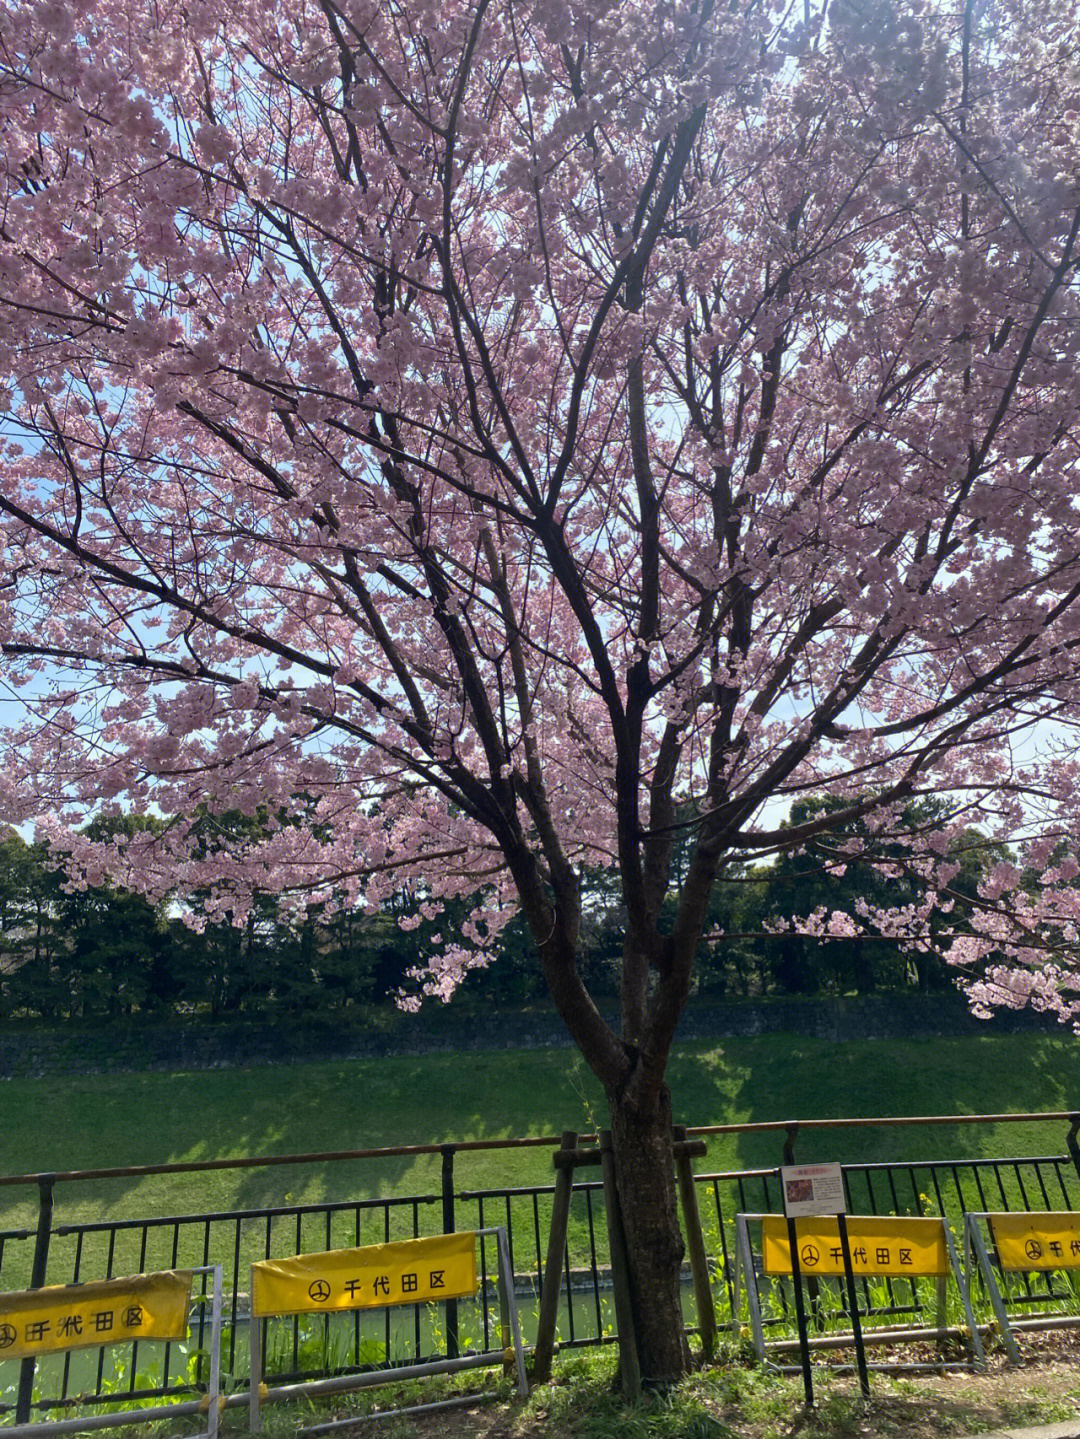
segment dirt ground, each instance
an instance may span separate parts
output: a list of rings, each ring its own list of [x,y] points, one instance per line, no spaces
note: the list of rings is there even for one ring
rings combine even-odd
[[[872,1398],[863,1404],[855,1377],[815,1369],[816,1405],[812,1412],[804,1408],[801,1376],[773,1377],[754,1370],[730,1369],[701,1374],[694,1387],[695,1402],[685,1410],[655,1397],[637,1408],[579,1415],[565,1385],[557,1383],[535,1391],[528,1401],[493,1402],[406,1419],[364,1423],[340,1432],[350,1439],[379,1435],[384,1439],[557,1439],[578,1434],[586,1439],[736,1439],[931,1439],[1075,1420],[1080,1439],[1080,1334],[1069,1332],[1025,1336],[1021,1345],[1026,1362],[1019,1368],[1009,1365],[1002,1354],[992,1354],[986,1373],[955,1370],[938,1373],[871,1373]],[[908,1354],[914,1360],[933,1358],[933,1354]]]

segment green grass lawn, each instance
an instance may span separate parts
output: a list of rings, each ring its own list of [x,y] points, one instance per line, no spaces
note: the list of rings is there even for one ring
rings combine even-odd
[[[549,1134],[573,1127],[587,1132],[605,1120],[600,1088],[570,1050],[472,1052],[186,1073],[167,1072],[11,1081],[0,1087],[0,1149],[6,1174]],[[819,1117],[1014,1112],[1080,1108],[1080,1041],[1064,1033],[998,1036],[988,1034],[950,1039],[837,1043],[784,1036],[685,1043],[674,1053],[670,1073],[676,1119],[691,1125]],[[439,1155],[60,1185],[56,1195],[56,1222],[409,1193],[438,1194],[441,1160]],[[885,1130],[861,1129],[799,1136],[798,1159],[893,1160],[1064,1152],[1063,1123]],[[464,1154],[457,1157],[456,1183],[473,1188],[551,1182],[549,1150]],[[709,1169],[778,1164],[782,1134],[714,1136],[705,1163]],[[33,1224],[36,1191],[0,1187],[0,1229]]]
[[[185,1073],[150,1073],[6,1082],[0,1089],[4,1168],[7,1174],[555,1134],[570,1127],[588,1133],[605,1121],[599,1088],[571,1050],[473,1052]],[[992,1113],[1080,1109],[1080,1042],[1062,1033],[1001,1037],[991,1032],[961,1039],[837,1043],[784,1036],[683,1044],[673,1057],[670,1073],[676,1119],[692,1126],[833,1117]],[[202,1225],[183,1225],[179,1251],[168,1254],[170,1225],[152,1229],[149,1250],[139,1254],[136,1228],[119,1235],[114,1265],[111,1236],[65,1237],[56,1225],[405,1195],[439,1195],[441,1156],[437,1154],[62,1184],[57,1189],[49,1282],[64,1282],[72,1273],[73,1246],[80,1245],[82,1276],[202,1263]],[[1066,1125],[1054,1123],[849,1129],[799,1135],[797,1158],[902,1161],[1063,1153]],[[550,1148],[459,1153],[455,1169],[456,1190],[547,1184],[553,1179]],[[782,1132],[713,1136],[699,1170],[774,1166],[781,1160]],[[380,1213],[364,1217],[365,1235],[349,1235],[350,1217],[339,1216],[333,1236],[311,1215],[293,1243],[291,1219],[276,1221],[275,1253],[343,1246],[380,1239]],[[262,1220],[244,1221],[242,1257],[240,1221],[205,1226],[210,1257],[242,1265],[264,1254]],[[0,1187],[0,1231],[34,1227],[37,1194],[33,1186]],[[27,1284],[33,1240],[8,1241],[3,1254],[3,1287]],[[534,1268],[530,1201],[514,1200],[521,1270]],[[578,1199],[568,1236],[572,1264],[587,1264],[589,1236],[583,1201]],[[422,1213],[422,1233],[438,1227],[441,1211],[436,1203]],[[472,1228],[476,1210],[459,1200],[457,1224]],[[707,1243],[716,1255],[720,1238],[706,1214]],[[394,1212],[395,1238],[410,1221],[406,1210]],[[505,1222],[500,1204],[491,1204],[485,1223]],[[601,1264],[607,1246],[597,1220]]]

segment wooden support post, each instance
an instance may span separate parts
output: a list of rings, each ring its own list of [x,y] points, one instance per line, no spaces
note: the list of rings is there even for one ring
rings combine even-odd
[[[533,1383],[545,1383],[550,1377],[553,1356],[573,1182],[573,1167],[571,1163],[559,1164],[557,1153],[555,1189],[544,1272],[542,1282],[537,1332],[533,1358]],[[562,1133],[560,1154],[571,1155],[575,1149],[578,1136],[576,1130]]]
[[[632,1399],[641,1393],[641,1376],[633,1314],[627,1255],[616,1181],[611,1130],[601,1130],[600,1135],[600,1152],[618,1335],[623,1398]]]
[[[705,1145],[688,1145],[686,1126],[680,1125],[674,1127],[675,1147],[675,1164],[682,1206],[686,1241],[693,1280],[703,1354],[706,1359],[711,1359],[715,1354],[717,1342],[717,1323],[711,1288],[710,1276],[693,1174],[692,1154],[703,1150]]]

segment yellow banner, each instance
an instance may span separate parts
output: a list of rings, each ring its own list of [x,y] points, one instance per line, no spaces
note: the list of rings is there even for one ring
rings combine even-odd
[[[857,1276],[903,1277],[948,1275],[950,1267],[943,1222],[940,1218],[905,1218],[854,1216],[847,1220],[853,1272]],[[795,1220],[800,1269],[806,1275],[843,1276],[844,1266],[836,1218],[806,1218]],[[769,1275],[790,1275],[792,1271],[787,1218],[778,1214],[763,1218],[763,1271]]]
[[[51,1286],[31,1291],[0,1293],[0,1361],[141,1339],[178,1340],[187,1337],[192,1275],[190,1271],[171,1271],[67,1286]]]
[[[988,1215],[988,1220],[1001,1267],[1007,1271],[1025,1271],[1076,1268],[1080,1267],[1080,1214],[1067,1212],[1034,1212],[1030,1213],[1000,1213]]]
[[[306,1312],[322,1312],[436,1301],[473,1295],[477,1289],[475,1233],[462,1233],[298,1256],[280,1261],[259,1261],[252,1265],[252,1314],[258,1317]]]

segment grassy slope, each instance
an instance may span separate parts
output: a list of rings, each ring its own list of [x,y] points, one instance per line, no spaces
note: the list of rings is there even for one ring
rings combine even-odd
[[[0,1150],[3,1173],[25,1172],[556,1133],[570,1126],[589,1131],[604,1113],[596,1083],[570,1050],[538,1050],[435,1055],[218,1071],[12,1081],[0,1087]],[[783,1036],[681,1045],[670,1066],[675,1115],[690,1125],[794,1118],[1080,1109],[1080,1043],[1066,1034],[999,1036],[990,1035],[931,1041],[831,1043]],[[166,1213],[389,1193],[438,1193],[439,1157],[176,1176],[61,1186],[57,1193],[57,1219]],[[798,1158],[897,1159],[1064,1151],[1063,1124],[908,1130],[900,1134],[868,1129],[800,1138]],[[459,1156],[457,1182],[474,1187],[548,1181],[552,1173],[547,1150]],[[706,1164],[711,1168],[773,1164],[779,1161],[780,1135],[714,1137]],[[34,1194],[27,1188],[0,1188],[0,1229],[32,1223]]]

